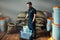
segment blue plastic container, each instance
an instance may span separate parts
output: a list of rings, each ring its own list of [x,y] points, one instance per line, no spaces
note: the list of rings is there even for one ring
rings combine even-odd
[[[22,31],[20,31],[20,38],[26,39],[29,40],[31,38],[32,34],[32,30],[30,30],[26,32]]]
[[[56,40],[60,40],[60,26],[54,25],[53,23],[52,27],[53,25],[52,29],[53,27],[52,32],[52,37]]]
[[[51,31],[52,30],[52,26],[53,18],[51,17],[47,19],[47,31]]]
[[[53,13],[54,23],[60,24],[60,8],[57,6],[58,7],[54,7],[53,10],[54,12]]]

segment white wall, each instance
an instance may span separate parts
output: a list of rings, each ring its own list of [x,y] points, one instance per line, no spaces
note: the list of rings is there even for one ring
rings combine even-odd
[[[11,20],[16,20],[16,18],[20,11],[26,11],[27,10],[26,3],[29,1],[31,1],[33,3],[33,7],[34,7],[38,10],[47,10],[51,12],[52,11],[52,7],[56,5],[60,5],[60,0],[4,0],[0,0],[0,12],[4,13],[4,14],[9,16],[13,19]]]

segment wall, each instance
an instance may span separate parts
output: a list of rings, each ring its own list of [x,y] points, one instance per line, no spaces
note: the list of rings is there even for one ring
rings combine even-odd
[[[0,12],[4,13],[6,15],[10,16],[14,22],[16,20],[17,16],[19,13],[19,12],[24,11],[28,10],[27,9],[26,4],[28,1],[31,1],[33,3],[33,7],[34,7],[38,10],[49,10],[47,11],[52,12],[52,7],[56,5],[60,5],[60,0],[4,0],[0,0]]]

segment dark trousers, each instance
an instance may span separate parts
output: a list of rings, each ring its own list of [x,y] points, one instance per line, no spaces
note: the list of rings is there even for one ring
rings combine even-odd
[[[35,22],[31,22],[33,23],[28,23],[28,25],[29,29],[33,31],[33,35],[35,40],[36,38],[36,26]]]

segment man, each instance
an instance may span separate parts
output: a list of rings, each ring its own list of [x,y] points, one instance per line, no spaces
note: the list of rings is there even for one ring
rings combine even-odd
[[[26,19],[28,16],[28,25],[29,29],[33,31],[34,35],[34,40],[36,40],[36,24],[35,26],[36,20],[36,8],[35,10],[32,6],[32,4],[33,3],[29,2],[28,1],[27,6],[29,9],[28,10],[28,14],[26,15]]]

